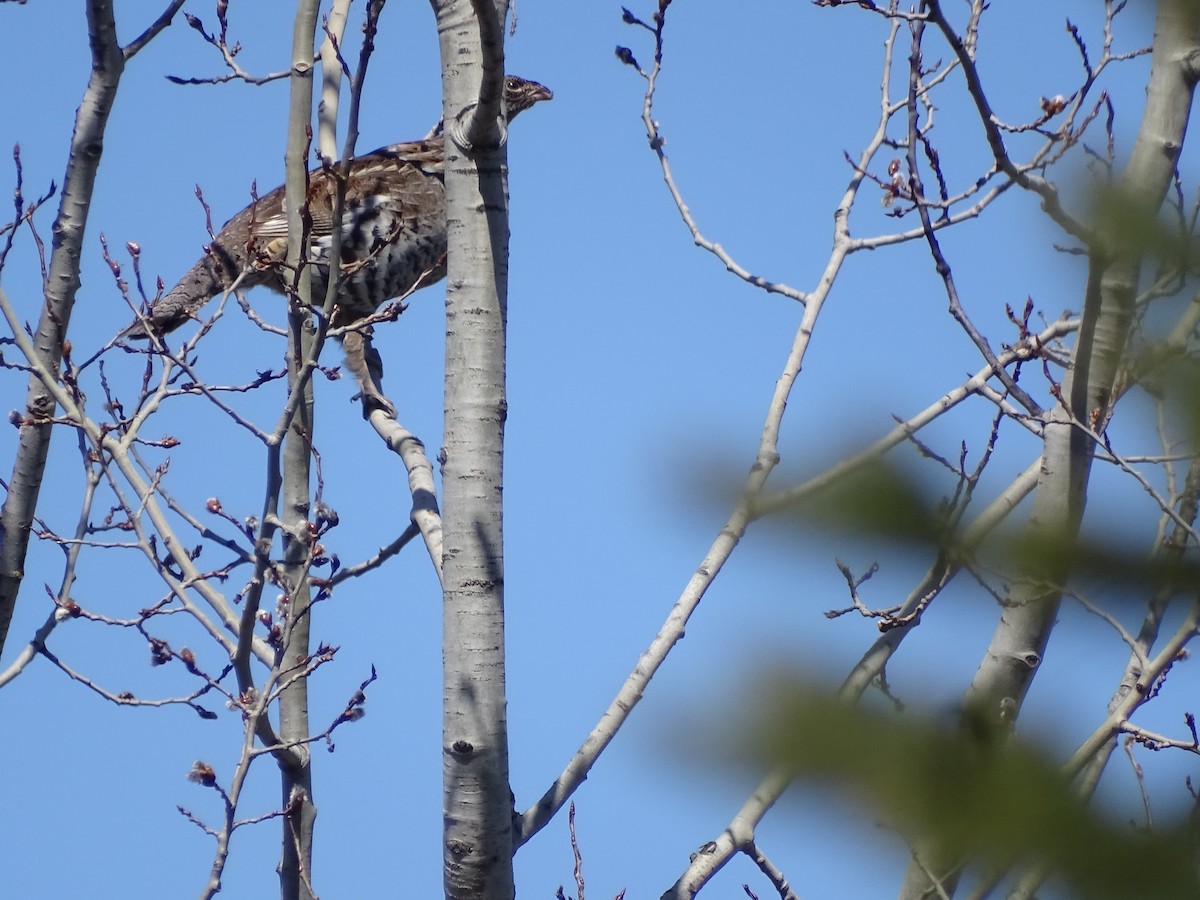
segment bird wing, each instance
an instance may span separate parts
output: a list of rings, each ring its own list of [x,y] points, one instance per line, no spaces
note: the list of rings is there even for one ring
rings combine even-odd
[[[411,200],[418,208],[426,205],[426,191],[420,186],[431,178],[442,181],[444,143],[440,137],[386,146],[353,160],[344,203],[343,229],[350,224],[352,208],[379,205],[384,198],[391,198],[391,202],[405,204]],[[249,233],[265,244],[287,236],[287,204],[281,186],[253,203],[227,224],[242,219],[249,227]],[[336,200],[337,182],[336,168],[310,170],[307,197],[313,240],[326,238],[333,232],[333,208]]]

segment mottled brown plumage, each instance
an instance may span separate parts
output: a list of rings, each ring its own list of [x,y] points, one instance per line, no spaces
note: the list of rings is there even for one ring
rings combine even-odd
[[[440,126],[427,139],[385,147],[352,160],[346,184],[340,248],[341,268],[334,311],[345,324],[368,315],[388,300],[444,278],[447,237],[443,173],[444,143]],[[162,336],[189,321],[208,300],[228,289],[236,281],[240,288],[262,285],[282,294],[292,277],[282,264],[287,251],[287,222],[283,187],[279,187],[242,210],[223,226],[202,257],[176,285],[123,333],[124,338],[146,338],[151,331]],[[318,168],[309,174],[308,205],[312,221],[310,247],[312,296],[317,303],[324,297],[328,279],[336,182],[333,175]],[[505,105],[508,121],[539,101],[551,99],[552,93],[540,84],[513,76],[505,77]]]

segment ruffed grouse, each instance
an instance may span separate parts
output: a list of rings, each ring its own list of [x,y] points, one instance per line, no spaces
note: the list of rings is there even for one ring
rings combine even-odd
[[[447,231],[443,176],[444,142],[440,125],[426,139],[388,146],[352,160],[346,185],[340,252],[342,265],[335,302],[335,316],[345,325],[368,315],[386,301],[441,280],[446,274]],[[292,279],[281,263],[286,256],[287,226],[283,187],[279,187],[242,210],[223,226],[202,257],[173,288],[121,334],[128,338],[147,338],[149,330],[162,336],[189,321],[205,303],[237,281],[239,287],[263,285],[282,294]],[[331,174],[318,168],[309,174],[308,202],[312,221],[309,251],[312,298],[317,304],[323,300],[327,284],[336,180]],[[552,99],[552,92],[539,83],[506,75],[504,97],[508,121],[537,102]]]

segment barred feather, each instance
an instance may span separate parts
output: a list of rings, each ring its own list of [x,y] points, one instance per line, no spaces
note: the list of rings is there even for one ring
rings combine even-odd
[[[443,171],[444,141],[439,127],[423,140],[392,145],[353,160],[349,169],[341,224],[340,273],[335,303],[340,318],[349,322],[368,315],[388,300],[444,278],[447,241]],[[282,294],[292,278],[281,264],[287,257],[287,217],[282,186],[246,207],[224,225],[203,256],[173,288],[121,334],[128,338],[146,338],[149,331],[162,335],[186,323],[206,303],[240,278],[239,287],[263,285]],[[324,297],[329,275],[336,179],[332,174],[317,168],[310,173],[307,201],[312,224],[308,255],[312,265],[312,296],[316,301]],[[540,101],[551,99],[553,93],[538,83],[508,75],[505,85],[507,120]]]

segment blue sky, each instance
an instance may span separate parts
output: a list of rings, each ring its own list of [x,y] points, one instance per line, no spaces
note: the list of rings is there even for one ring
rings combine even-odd
[[[752,461],[764,413],[802,311],[791,301],[749,289],[692,244],[668,198],[640,122],[642,81],[612,56],[618,43],[650,62],[648,35],[622,24],[620,3],[520,0],[508,69],[551,86],[556,98],[522,117],[511,133],[510,383],[505,495],[511,780],[522,810],[543,793],[611,700],[726,518],[728,496]],[[856,568],[884,564],[871,586],[880,604],[903,595],[927,561],[852,540],[767,522],[754,526],[627,725],[574,798],[591,896],[658,897],[686,867],[689,853],[721,832],[759,774],[717,765],[703,753],[753,700],[754,675],[780,660],[838,682],[876,635],[869,621],[821,615],[848,602],[834,556]],[[658,110],[678,182],[702,227],[749,269],[807,291],[816,283],[830,248],[832,211],[850,175],[842,151],[856,154],[875,126],[884,24],[876,15],[791,2],[756,4],[754,14],[680,0],[672,6]],[[8,729],[1,786],[7,895],[184,896],[198,894],[212,858],[209,842],[174,806],[215,817],[214,796],[184,779],[196,758],[228,775],[241,729],[232,713],[207,723],[185,709],[114,710],[40,660],[0,693]],[[336,733],[337,752],[316,754],[317,890],[325,897],[397,895],[419,898],[441,893],[440,598],[427,560],[415,546],[383,570],[344,587],[319,613],[315,636],[342,649],[314,681],[313,722],[329,721],[375,665],[365,720]],[[170,284],[192,264],[207,236],[192,186],[200,184],[218,222],[281,179],[286,85],[177,87],[162,76],[219,74],[219,58],[181,20],[130,63],[108,133],[71,332],[77,358],[88,356],[130,319],[100,256],[99,233],[117,250],[136,240],[146,277]],[[830,299],[785,421],[775,488],[808,477],[932,401],[981,366],[975,349],[952,321],[922,244],[853,257]],[[59,180],[89,63],[81,7],[0,4],[11,75],[0,95],[0,149],[20,142],[28,196]],[[1081,264],[1050,249],[1060,235],[1015,191],[984,216],[943,238],[968,309],[1000,341],[1005,308],[1031,297],[1048,318],[1079,306]],[[805,897],[891,895],[908,854],[858,806],[835,807],[826,788],[796,786],[759,831],[762,845]],[[346,563],[365,557],[404,529],[409,505],[403,472],[360,419],[349,379],[318,384],[318,434],[330,501],[343,520],[328,542]],[[1099,53],[1094,3],[997,3],[986,17],[980,63],[1002,118],[1033,118],[1039,97],[1071,91],[1079,68],[1062,20],[1073,16]],[[1068,604],[1027,707],[1027,730],[1067,754],[1099,721],[1127,654],[1109,627]],[[436,31],[427,4],[392,1],[385,12],[362,111],[360,150],[422,136],[440,112]],[[167,407],[151,431],[178,435],[169,476],[178,495],[195,508],[214,495],[237,517],[260,512],[263,450],[196,399]],[[915,707],[946,711],[961,694],[993,629],[997,609],[986,595],[965,585],[943,598],[888,670],[894,690]],[[418,293],[403,317],[376,337],[402,421],[436,451],[441,433],[442,287]],[[172,696],[190,684],[180,667],[151,668],[139,637],[69,622],[53,635],[54,652],[107,685],[146,696]],[[132,552],[86,553],[75,595],[89,609],[127,616],[159,595],[153,574]],[[243,67],[260,73],[287,67],[291,4],[234,4],[229,21]],[[202,347],[201,362],[215,383],[242,381],[281,358],[232,308]],[[572,879],[565,813],[517,855],[518,894],[545,898]],[[271,824],[237,832],[225,881],[226,897],[272,896],[278,829]],[[952,76],[934,130],[950,177],[969,183],[983,160],[981,134]],[[81,483],[73,436],[58,434],[40,514],[60,532],[73,529]],[[37,544],[2,664],[6,665],[48,612],[43,586],[61,578],[60,551]],[[1155,511],[1144,495],[1103,471],[1089,511],[1098,530],[1118,511],[1141,549]],[[927,439],[952,456],[962,438],[979,452],[991,409],[979,402],[933,427]],[[2,275],[5,292],[34,322],[41,288],[26,236]],[[1145,723],[1176,734],[1197,675],[1179,666]],[[1113,86],[1124,147],[1137,121],[1147,64],[1133,61]],[[1164,811],[1182,806],[1185,761],[1163,754],[1144,762]],[[988,484],[993,491],[1033,460],[1037,444],[1012,429],[1002,441]],[[743,859],[720,874],[705,896],[740,897],[742,881],[766,897],[770,887]],[[855,211],[855,234],[881,233],[895,226],[867,189]],[[246,802],[249,815],[277,805],[274,771],[262,762]],[[116,3],[123,42],[149,22],[151,3]],[[1117,43],[1128,50],[1148,42],[1147,22],[1127,13]],[[111,379],[132,393],[141,374],[135,360],[112,358]],[[22,405],[24,378],[0,370],[5,410]],[[269,423],[279,389],[244,400],[248,412]],[[1115,758],[1111,803],[1128,802],[1129,771]],[[0,430],[0,474],[6,477],[17,433]],[[278,297],[252,296],[267,317],[283,319]],[[188,4],[213,28],[212,4]],[[46,240],[56,200],[38,220]]]

